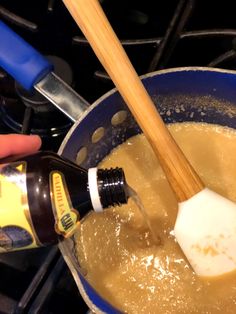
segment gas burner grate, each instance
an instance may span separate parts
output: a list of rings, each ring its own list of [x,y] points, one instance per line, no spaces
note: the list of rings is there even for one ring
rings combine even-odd
[[[165,4],[157,4],[161,7],[156,9],[155,0],[140,4],[133,0],[129,1],[113,1],[102,0],[102,5],[139,75],[164,68],[189,65],[222,67],[235,69],[234,39],[236,31],[232,23],[233,18],[230,7],[223,7],[215,4],[214,9],[201,1],[187,0],[172,1]],[[25,6],[16,4],[16,1],[4,1],[0,6],[0,16],[16,30],[37,49],[44,54],[55,54],[69,62],[75,73],[75,90],[91,103],[114,86],[104,71],[87,42],[65,8],[61,1],[55,0],[34,1],[34,6],[30,0],[24,0]],[[225,10],[225,16],[232,17],[227,20],[222,16]],[[203,29],[199,21],[203,21]],[[28,6],[28,10],[22,9]],[[210,22],[213,18],[215,23]],[[62,23],[58,23],[61,19]]]

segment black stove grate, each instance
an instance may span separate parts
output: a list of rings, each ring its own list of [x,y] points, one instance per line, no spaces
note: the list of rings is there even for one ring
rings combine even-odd
[[[233,3],[211,2],[199,0],[183,0],[161,1],[150,0],[139,2],[135,0],[100,0],[109,19],[139,75],[159,69],[184,66],[207,66],[236,69],[236,23],[234,12]],[[91,103],[113,87],[113,84],[97,59],[90,47],[61,1],[57,0],[1,0],[0,7],[0,18],[11,27],[33,46],[46,56],[53,56],[67,63],[69,68],[69,84],[83,97]],[[89,310],[79,295],[73,279],[56,247],[51,247],[28,252],[20,252],[0,255],[0,312],[5,314],[14,313],[85,313]],[[24,93],[19,87],[4,71],[0,69],[0,133],[37,133],[43,137],[44,148],[56,151],[71,125],[69,120],[57,112],[59,118],[51,121],[52,113],[50,103],[46,110],[41,111],[27,103]],[[27,101],[33,101],[28,94]]]

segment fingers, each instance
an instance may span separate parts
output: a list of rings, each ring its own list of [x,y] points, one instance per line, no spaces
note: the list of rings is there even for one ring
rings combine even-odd
[[[39,136],[35,135],[27,135],[13,134],[9,134],[7,135],[0,135],[0,158],[1,158],[13,155],[22,154],[29,154],[35,152],[40,148],[41,144],[41,140]]]

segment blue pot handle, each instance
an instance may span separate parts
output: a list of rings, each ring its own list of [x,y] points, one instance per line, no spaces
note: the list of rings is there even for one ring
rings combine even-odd
[[[27,90],[32,90],[35,84],[43,78],[48,73],[53,70],[53,65],[32,47],[19,36],[14,32],[5,24],[0,20],[0,66],[7,72]]]

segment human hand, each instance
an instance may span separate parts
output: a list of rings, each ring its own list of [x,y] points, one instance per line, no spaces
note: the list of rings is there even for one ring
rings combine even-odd
[[[6,135],[0,135],[0,158],[3,158],[9,156],[21,154],[30,154],[35,152],[40,148],[41,144],[41,140],[39,136],[35,135],[30,135],[12,134],[8,134]]]

